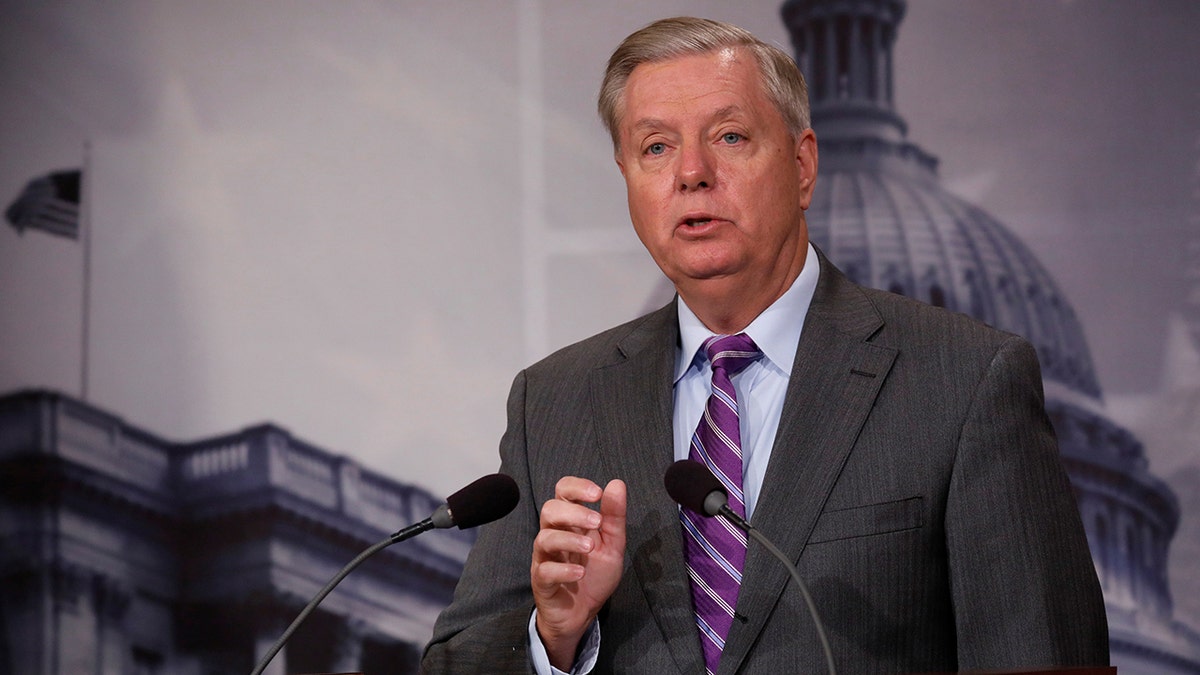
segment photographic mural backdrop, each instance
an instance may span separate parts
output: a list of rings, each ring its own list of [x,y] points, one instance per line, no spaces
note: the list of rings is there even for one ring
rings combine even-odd
[[[657,17],[692,14],[732,21],[792,51],[777,0],[566,3],[546,0],[202,3],[133,1],[0,2],[0,7],[0,201],[7,207],[32,179],[60,169],[82,169],[83,240],[0,226],[0,395],[31,388],[64,392],[166,439],[188,441],[268,422],[378,473],[444,495],[496,467],[507,389],[517,369],[555,349],[641,313],[662,294],[660,275],[631,232],[610,144],[593,111],[604,60],[623,36]],[[894,48],[896,111],[908,122],[908,138],[939,159],[942,185],[1004,223],[1046,266],[1082,322],[1110,417],[1142,441],[1150,472],[1172,487],[1182,509],[1168,568],[1178,621],[1200,625],[1200,279],[1200,3],[1177,1],[912,0]]]

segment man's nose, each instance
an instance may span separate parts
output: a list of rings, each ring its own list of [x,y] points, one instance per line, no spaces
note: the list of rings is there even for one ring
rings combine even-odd
[[[689,192],[713,187],[715,179],[715,169],[712,156],[703,144],[690,144],[680,149],[677,172],[677,184],[680,191]]]

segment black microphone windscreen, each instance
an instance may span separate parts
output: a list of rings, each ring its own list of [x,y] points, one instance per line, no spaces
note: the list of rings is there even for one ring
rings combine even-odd
[[[706,514],[705,500],[714,490],[724,494],[724,488],[710,470],[703,463],[693,460],[685,459],[674,462],[668,469],[664,477],[664,484],[669,495],[678,503],[699,514]]]
[[[497,473],[481,477],[450,496],[446,501],[455,525],[460,529],[467,529],[491,522],[505,516],[513,510],[519,501],[519,490],[514,480],[509,476]]]

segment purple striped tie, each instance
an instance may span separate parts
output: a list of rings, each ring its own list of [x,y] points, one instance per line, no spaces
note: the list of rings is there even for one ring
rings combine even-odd
[[[733,618],[746,554],[746,534],[723,518],[709,518],[681,508],[681,519],[685,532],[685,551],[695,610],[707,672],[715,674]],[[730,336],[716,335],[703,343],[712,367],[712,390],[703,415],[692,438],[689,458],[704,463],[723,484],[728,494],[730,507],[744,518],[745,510],[742,488],[742,456],[737,399],[730,377],[763,356],[751,338],[743,333]]]

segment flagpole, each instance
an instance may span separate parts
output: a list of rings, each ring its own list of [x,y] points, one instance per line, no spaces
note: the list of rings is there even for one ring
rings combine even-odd
[[[84,140],[84,165],[80,181],[80,234],[83,246],[82,312],[81,329],[81,356],[80,397],[84,402],[88,402],[89,386],[89,343],[91,288],[91,190],[91,140]]]

